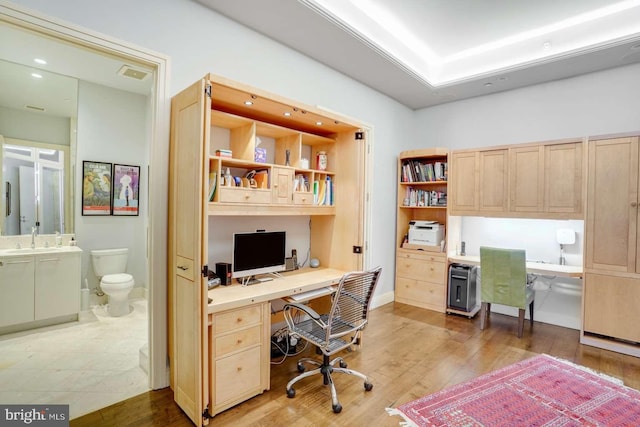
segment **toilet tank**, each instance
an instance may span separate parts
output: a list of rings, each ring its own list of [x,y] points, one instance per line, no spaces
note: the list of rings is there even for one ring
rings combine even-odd
[[[128,257],[128,248],[121,248],[119,249],[91,250],[92,265],[96,276],[101,277],[110,274],[125,273]]]

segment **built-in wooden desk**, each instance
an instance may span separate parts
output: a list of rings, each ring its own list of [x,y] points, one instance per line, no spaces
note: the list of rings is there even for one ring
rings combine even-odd
[[[346,272],[330,268],[308,268],[282,273],[282,276],[269,281],[246,286],[237,283],[227,286],[219,286],[209,291],[208,296],[212,300],[208,307],[208,313],[214,313],[257,303],[270,301],[336,284]]]
[[[271,301],[337,284],[345,272],[340,270],[329,268],[312,268],[283,273],[282,276],[269,281],[246,286],[239,284],[219,286],[207,292],[211,301],[208,305],[208,340],[210,348],[209,352],[208,369],[210,390],[208,408],[212,416],[270,388],[271,334],[271,322],[275,320],[272,314]]]
[[[526,262],[527,272],[535,274],[542,274],[566,277],[583,278],[583,266],[576,266],[555,264],[538,262]],[[449,255],[448,259],[450,263],[456,263],[472,265],[480,265],[480,256],[463,256]]]

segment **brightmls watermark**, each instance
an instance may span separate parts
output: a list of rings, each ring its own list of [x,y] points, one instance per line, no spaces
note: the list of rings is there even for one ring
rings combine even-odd
[[[0,427],[28,426],[45,427],[69,427],[69,405],[20,405],[16,404],[10,405],[4,405],[0,404]]]

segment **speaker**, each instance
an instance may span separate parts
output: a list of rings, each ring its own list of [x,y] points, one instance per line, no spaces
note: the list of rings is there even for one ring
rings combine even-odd
[[[231,264],[227,263],[218,262],[216,265],[216,274],[221,281],[221,285],[230,285],[232,282],[231,274],[232,276]]]

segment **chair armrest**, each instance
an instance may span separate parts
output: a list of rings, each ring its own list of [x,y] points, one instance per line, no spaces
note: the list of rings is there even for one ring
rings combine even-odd
[[[315,320],[319,320],[320,316],[315,310],[308,306],[303,304],[297,303],[289,303],[284,305],[283,310],[286,311],[294,308],[304,312],[311,317],[311,318]]]

